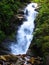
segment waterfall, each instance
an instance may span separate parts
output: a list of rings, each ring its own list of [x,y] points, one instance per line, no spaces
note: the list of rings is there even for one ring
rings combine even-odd
[[[33,38],[33,31],[35,26],[34,25],[34,21],[36,17],[36,14],[37,16],[38,12],[34,10],[37,8],[37,3],[31,3],[29,4],[28,4],[24,10],[25,15],[24,13],[24,15],[27,20],[28,21],[23,21],[22,25],[18,27],[20,28],[18,29],[17,33],[17,37],[16,35],[17,42],[16,43],[12,43],[10,47],[11,49],[11,53],[16,55],[21,54],[26,54],[27,51]]]

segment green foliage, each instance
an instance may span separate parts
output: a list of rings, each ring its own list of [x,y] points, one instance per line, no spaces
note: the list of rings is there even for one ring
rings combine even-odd
[[[11,18],[13,21],[12,17],[13,19],[14,15],[16,15],[19,8],[23,7],[25,5],[22,5],[26,2],[28,2],[28,0],[0,0],[0,31],[2,31],[0,35],[1,35],[1,37],[0,41],[5,39],[6,36],[11,37],[12,37],[12,35],[15,31],[15,25],[18,25],[16,23],[11,21]],[[31,0],[29,0],[29,1],[30,1]]]
[[[6,39],[6,36],[3,31],[0,31],[0,44],[4,39],[5,37]]]
[[[42,7],[39,9],[39,13],[38,16],[35,21],[35,25],[36,27],[34,33],[34,37],[33,41],[34,45],[38,46],[36,47],[39,48],[40,46],[40,51],[41,49],[40,53],[41,51],[44,56],[46,55],[44,54],[49,54],[49,49],[48,51],[49,47],[49,1],[45,0],[31,0],[38,3],[40,3],[38,4]]]
[[[15,30],[13,24],[16,24],[14,23],[11,21],[10,21],[12,17],[16,14],[17,14],[17,10],[21,7],[21,3],[19,1],[13,0],[1,0],[0,3],[0,35],[1,39],[0,37],[0,42],[6,38],[4,37],[11,35]]]

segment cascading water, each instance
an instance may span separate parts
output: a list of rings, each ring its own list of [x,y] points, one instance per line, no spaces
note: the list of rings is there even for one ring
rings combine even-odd
[[[38,12],[34,10],[37,8],[37,3],[31,3],[29,4],[28,4],[24,11],[25,14],[24,15],[27,20],[28,21],[23,21],[23,23],[19,28],[17,32],[17,38],[16,36],[17,40],[17,43],[12,43],[10,47],[11,49],[11,53],[16,55],[21,54],[26,54],[27,51],[32,40],[33,36],[32,33],[33,35],[33,31],[35,26],[34,25],[34,21],[36,17],[36,14],[37,16]]]

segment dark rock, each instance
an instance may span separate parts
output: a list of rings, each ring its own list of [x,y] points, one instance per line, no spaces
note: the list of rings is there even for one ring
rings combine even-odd
[[[49,53],[46,57],[46,65],[49,65]]]
[[[32,49],[28,49],[27,53],[26,54],[31,57],[34,56],[34,55],[31,50]]]
[[[24,10],[20,9],[16,12],[19,14],[25,15],[24,14]]]
[[[28,11],[27,9],[25,14],[28,15]]]
[[[20,14],[16,14],[18,15],[14,15],[11,20],[11,22],[15,23],[18,27],[20,25],[24,22],[22,21],[27,21],[27,20],[24,15]]]

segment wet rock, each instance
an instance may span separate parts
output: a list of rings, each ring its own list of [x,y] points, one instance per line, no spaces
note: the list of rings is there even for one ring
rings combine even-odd
[[[14,15],[11,19],[10,21],[14,23],[18,26],[22,24],[24,20],[25,22],[27,20],[23,14],[16,14],[18,15]]]
[[[32,49],[28,49],[27,53],[26,54],[31,57],[34,56],[34,55],[31,50]]]
[[[18,14],[14,16],[16,17],[16,18],[20,20],[24,18],[24,15],[20,14]]]
[[[0,64],[2,63],[7,64],[8,63],[10,65],[10,64],[15,65],[37,65],[35,64],[40,65],[41,64],[42,65],[40,59],[42,58],[40,57],[32,57],[28,56],[25,54],[21,55],[0,55],[0,59],[1,63]]]
[[[22,24],[24,20],[25,22],[26,20],[26,19],[24,15],[20,14],[19,14],[15,16],[17,19],[16,24],[18,24],[18,26]]]
[[[19,14],[25,15],[24,14],[24,10],[22,9],[20,9],[16,12]]]
[[[46,65],[49,65],[49,53],[46,57]]]

